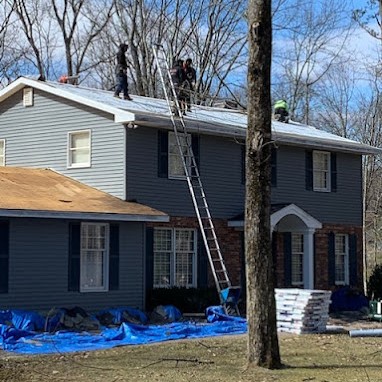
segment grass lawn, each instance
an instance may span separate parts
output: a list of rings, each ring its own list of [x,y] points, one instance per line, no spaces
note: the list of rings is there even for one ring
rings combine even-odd
[[[0,353],[0,382],[37,381],[41,382],[50,381],[107,382],[126,381],[156,381],[177,382],[190,381],[194,382],[223,381],[238,382],[243,381],[270,382],[276,381],[289,382],[308,381],[321,382],[382,381],[382,338],[351,338],[348,334],[315,335],[295,335],[279,333],[280,347],[282,360],[286,367],[281,370],[270,370],[262,369],[246,370],[246,336],[232,336],[195,340],[174,341],[142,346],[127,346],[101,351],[35,356],[22,356],[6,353]]]

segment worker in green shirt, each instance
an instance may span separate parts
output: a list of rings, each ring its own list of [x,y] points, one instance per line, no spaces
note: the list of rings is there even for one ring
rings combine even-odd
[[[287,102],[283,99],[276,101],[275,105],[274,106],[274,113],[275,119],[281,122],[286,122],[286,124],[289,120],[289,115]]]

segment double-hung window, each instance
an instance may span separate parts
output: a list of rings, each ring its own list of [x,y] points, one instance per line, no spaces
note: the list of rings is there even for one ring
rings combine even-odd
[[[297,233],[292,233],[292,247],[291,260],[292,264],[291,265],[291,284],[294,286],[303,286],[303,270],[304,248],[304,235]]]
[[[349,284],[349,254],[348,235],[344,234],[336,234],[335,237],[335,285],[345,285]]]
[[[177,143],[175,133],[173,132],[169,132],[168,137],[168,160],[169,178],[178,179],[185,179],[185,173],[183,165],[182,160]],[[183,134],[179,133],[178,136],[180,144],[188,169],[190,169],[191,163],[191,158],[189,154],[188,156],[188,151],[191,146],[191,134]]]
[[[83,131],[70,132],[68,136],[68,168],[90,167],[91,163],[91,135],[90,130],[85,130]]]
[[[197,247],[196,230],[192,229],[156,228],[154,231],[154,279],[153,283],[155,288],[166,287],[196,287],[197,281],[196,269],[197,259]]]
[[[313,190],[316,191],[326,192],[330,192],[331,188],[330,181],[330,153],[321,151],[313,151]]]
[[[5,139],[0,139],[0,166],[5,166]]]
[[[109,253],[109,225],[102,223],[81,223],[81,262],[80,267],[81,271],[80,278],[80,292],[89,292],[108,291],[108,285]]]

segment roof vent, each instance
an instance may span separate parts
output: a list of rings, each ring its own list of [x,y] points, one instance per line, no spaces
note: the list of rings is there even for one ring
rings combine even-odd
[[[23,104],[25,107],[32,106],[33,106],[34,101],[33,92],[33,88],[28,87],[23,89]]]

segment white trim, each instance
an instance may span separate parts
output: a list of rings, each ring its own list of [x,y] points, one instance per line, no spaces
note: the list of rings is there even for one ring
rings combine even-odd
[[[0,158],[2,158],[2,160],[3,164],[2,165],[0,161],[0,166],[6,166],[6,139],[0,139],[0,144],[2,141],[3,145],[3,149],[2,154],[0,150]]]
[[[91,129],[85,129],[83,130],[69,131],[67,134],[67,169],[89,168],[91,167],[92,145],[92,138]],[[72,153],[74,150],[71,146],[71,137],[78,134],[82,134],[84,133],[88,133],[89,137],[89,161],[85,163],[75,164],[72,163]]]
[[[82,222],[80,229],[80,236],[81,242],[80,249],[81,247],[80,254],[80,292],[83,293],[101,292],[105,292],[109,291],[109,270],[110,252],[109,248],[110,232],[110,228],[108,223],[90,222]],[[104,252],[103,258],[102,275],[103,282],[103,286],[99,287],[87,287],[83,285],[83,272],[85,268],[84,264],[82,242],[83,239],[82,234],[82,228],[85,226],[100,226],[105,227],[105,247],[102,249],[96,249],[96,251],[100,251]],[[90,250],[88,248],[84,250]]]
[[[33,87],[25,87],[23,90],[23,106],[26,107],[30,107],[34,105],[34,91]]]

